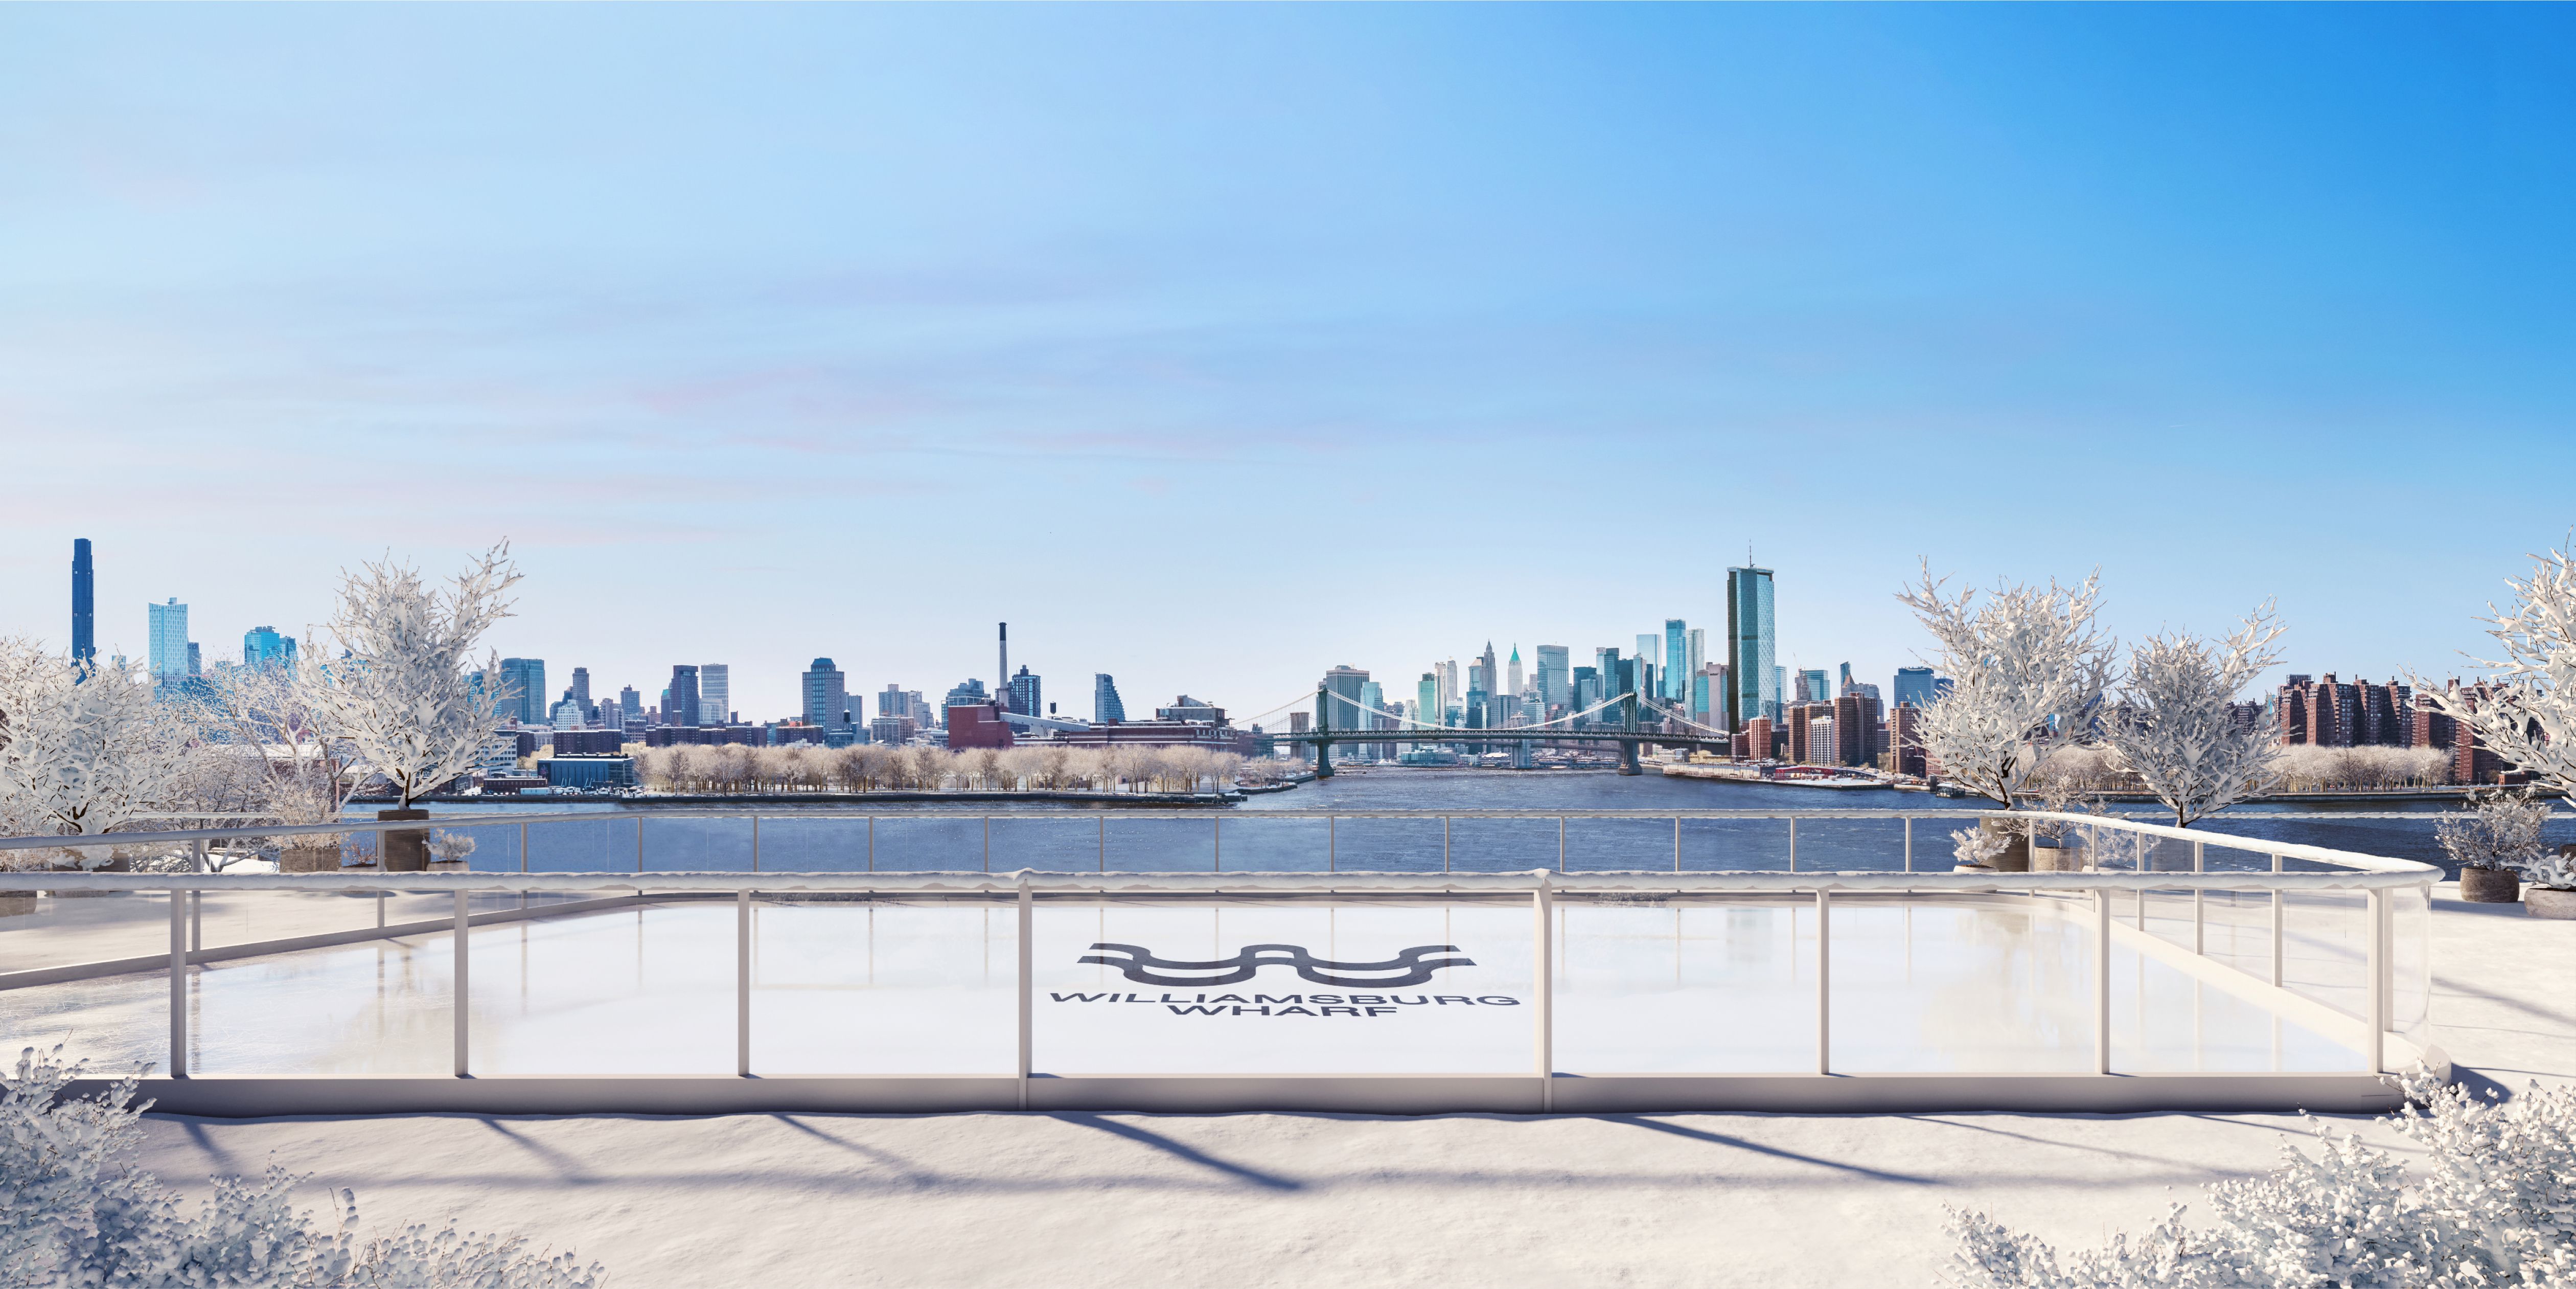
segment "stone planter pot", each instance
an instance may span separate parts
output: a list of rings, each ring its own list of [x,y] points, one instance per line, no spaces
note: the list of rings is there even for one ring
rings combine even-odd
[[[305,873],[338,872],[341,867],[341,852],[337,842],[325,847],[289,847],[281,850],[278,861],[279,871],[283,873]]]
[[[1986,862],[1996,872],[2016,873],[2033,871],[2032,848],[2026,830],[2016,822],[1992,818],[1980,820],[1980,830],[1990,835],[2002,835],[2006,840],[2006,849]]]
[[[2576,920],[2576,890],[2533,887],[2524,892],[2523,902],[2527,915],[2552,920]]]
[[[2030,850],[2031,872],[2079,872],[2084,870],[2084,852],[2081,846],[2033,846]]]
[[[2512,871],[2471,866],[2463,866],[2460,879],[2461,897],[2466,902],[2505,903],[2515,902],[2520,896],[2520,878]]]
[[[426,872],[429,860],[427,845],[429,831],[425,829],[411,830],[388,830],[380,834],[379,846],[385,872]],[[378,821],[398,821],[427,820],[430,812],[423,808],[378,810]]]

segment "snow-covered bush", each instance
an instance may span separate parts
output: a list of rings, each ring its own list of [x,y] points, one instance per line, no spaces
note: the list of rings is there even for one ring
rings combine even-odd
[[[2104,722],[2101,737],[2121,767],[2132,773],[2174,814],[2174,826],[2183,827],[2269,789],[2276,776],[2277,732],[2271,721],[2239,724],[2234,704],[2238,692],[2279,658],[2272,645],[2281,633],[2268,602],[2246,618],[2237,631],[2219,640],[2205,640],[2180,632],[2151,636],[2133,648],[2117,706]]]
[[[2482,797],[2470,809],[2446,813],[2436,821],[2436,840],[2450,859],[2463,866],[2516,871],[2541,855],[2541,835],[2550,814],[2549,804],[2526,789],[2521,792],[2493,792]]]
[[[198,739],[193,705],[159,700],[151,679],[138,669],[107,663],[75,664],[21,638],[0,640],[0,835],[90,835],[119,830],[142,814],[179,805],[197,768],[191,759]],[[109,861],[103,847],[42,853],[36,863],[97,867]],[[23,859],[40,852],[9,852]]]
[[[1979,605],[1973,589],[1949,598],[1926,567],[1921,585],[1898,595],[1935,637],[1937,666],[1953,678],[1953,690],[1923,709],[1918,726],[1923,748],[1941,766],[1941,775],[2009,808],[2053,740],[2060,744],[2085,742],[2091,721],[2112,679],[2115,643],[2094,630],[2098,574],[2069,589],[2052,581],[2046,588],[2001,584]]]
[[[2550,890],[2576,890],[2576,858],[2560,853],[2551,853],[2533,858],[2520,865],[2517,870],[2526,885]]]
[[[2503,649],[2504,659],[2483,661],[2498,673],[2487,684],[2456,690],[2436,688],[2420,677],[2410,677],[2417,703],[2448,716],[2511,766],[2532,773],[2542,784],[2566,792],[2576,791],[2576,542],[2568,548],[2536,556],[2534,570],[2527,580],[2506,579],[2516,598],[2510,612],[2490,607],[2489,633]]]
[[[1955,1281],[1979,1289],[2469,1289],[2480,1286],[2576,1286],[2576,1087],[2531,1090],[2508,1101],[2478,1100],[2461,1087],[2419,1076],[2402,1082],[2411,1104],[2382,1122],[2425,1154],[2422,1171],[2411,1171],[2391,1154],[2318,1124],[2316,1156],[2286,1145],[2284,1166],[2264,1178],[2214,1185],[2207,1192],[2214,1222],[2188,1225],[2180,1203],[2143,1235],[2117,1235],[2105,1249],[2063,1257],[2049,1244],[2003,1226],[1986,1213],[1951,1210]]]
[[[220,1178],[194,1215],[183,1215],[180,1196],[136,1162],[143,1138],[131,1076],[94,1097],[68,1097],[69,1083],[85,1075],[84,1067],[29,1047],[19,1057],[14,1078],[0,1076],[0,1281],[12,1285],[174,1287],[243,1289],[596,1289],[606,1278],[600,1267],[531,1251],[525,1238],[413,1226],[360,1239],[354,1194],[338,1192],[329,1220],[292,1207],[290,1193],[307,1180],[272,1166],[258,1182]]]
[[[478,765],[505,708],[517,700],[496,679],[502,675],[497,655],[488,655],[480,670],[493,683],[477,684],[468,671],[474,646],[491,626],[510,614],[506,592],[518,579],[502,543],[478,558],[444,596],[422,582],[417,570],[389,562],[365,564],[359,573],[345,573],[339,603],[329,630],[345,657],[327,658],[323,649],[312,650],[299,663],[323,738],[345,741],[366,770],[391,782],[404,806]]]
[[[1961,865],[1986,867],[2009,848],[2010,842],[2007,834],[1973,827],[1952,832],[1954,858]]]

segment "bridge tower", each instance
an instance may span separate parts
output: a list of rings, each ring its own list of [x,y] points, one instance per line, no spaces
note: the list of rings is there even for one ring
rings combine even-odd
[[[1640,742],[1633,737],[1621,740],[1621,757],[1617,772],[1622,775],[1634,776],[1643,774],[1640,759]],[[1623,729],[1633,735],[1638,729],[1637,700],[1636,693],[1632,690],[1623,696],[1622,707]]]
[[[1335,774],[1330,761],[1329,718],[1331,695],[1329,689],[1319,686],[1316,703],[1316,728],[1317,736],[1314,741],[1316,756],[1316,778],[1330,778]]]

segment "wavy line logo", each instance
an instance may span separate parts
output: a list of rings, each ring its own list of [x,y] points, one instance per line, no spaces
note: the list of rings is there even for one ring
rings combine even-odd
[[[1419,946],[1402,950],[1393,958],[1378,962],[1343,962],[1316,958],[1303,946],[1276,944],[1247,945],[1234,958],[1211,961],[1166,960],[1139,945],[1095,943],[1079,962],[1117,967],[1130,982],[1167,987],[1196,987],[1234,984],[1251,980],[1265,966],[1289,966],[1308,983],[1347,988],[1377,988],[1415,986],[1429,983],[1440,968],[1475,966],[1474,960],[1461,956],[1428,957],[1460,953],[1455,945]]]

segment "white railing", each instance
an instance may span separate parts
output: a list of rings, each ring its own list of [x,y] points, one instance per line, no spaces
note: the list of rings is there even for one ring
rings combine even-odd
[[[2096,855],[2127,845],[2138,863],[2134,870],[1995,874],[1918,871],[1911,842],[1915,818],[2002,818],[2003,811],[1827,811],[1265,812],[1240,819],[1324,819],[1330,835],[1347,819],[1442,820],[1442,872],[1342,871],[1331,848],[1324,873],[1222,871],[1223,818],[1210,823],[1214,872],[1110,873],[1104,824],[1100,872],[784,872],[759,870],[756,839],[751,872],[639,872],[211,873],[0,872],[0,892],[169,894],[169,956],[169,1007],[168,1082],[188,1079],[190,968],[210,960],[192,917],[199,896],[212,891],[431,893],[453,897],[452,916],[438,926],[452,937],[452,1076],[470,1079],[471,929],[480,922],[548,914],[549,909],[472,914],[469,895],[633,892],[633,897],[731,895],[736,906],[736,1075],[757,1078],[752,1059],[752,903],[755,895],[838,893],[888,897],[939,896],[1009,901],[1018,915],[1015,1104],[1028,1109],[1039,1072],[1034,1045],[1033,909],[1043,900],[1151,896],[1278,900],[1402,897],[1528,901],[1532,911],[1533,1011],[1531,1067],[1536,1109],[1556,1110],[1568,1073],[1557,1069],[1551,911],[1559,899],[1630,895],[1811,899],[1817,930],[1813,960],[1816,1076],[1869,1079],[1837,1070],[1832,1051],[1832,914],[1836,897],[2022,898],[2028,907],[2090,920],[2094,1077],[2114,1077],[2111,967],[2115,937],[2138,952],[2297,1016],[2314,1029],[2352,1032],[2363,1077],[2439,1058],[2439,1053],[2393,1033],[2394,899],[2426,899],[2439,870],[2415,862],[2098,816],[2018,812],[2010,818],[2077,831]],[[2295,995],[2284,984],[2286,901],[2301,895],[2358,895],[2364,903],[2365,998],[2356,1016]],[[1693,819],[1784,819],[1790,836],[1790,872],[1713,872],[1682,869],[1681,822]],[[0,840],[0,850],[104,845],[147,846],[282,835],[596,822],[595,815],[495,817]],[[1569,819],[1672,820],[1673,870],[1564,871],[1564,833]],[[1906,869],[1892,872],[1799,870],[1795,847],[1800,820],[1903,820]],[[1453,871],[1451,849],[1454,820],[1555,821],[1559,866],[1503,873]],[[2207,897],[2221,892],[2269,895],[2270,977],[2212,961],[2206,951]],[[2193,942],[2187,955],[2148,929],[2148,898],[2155,892],[2190,892]],[[365,931],[227,947],[221,956],[240,957],[364,938]],[[2148,869],[2148,844],[2188,844],[2190,869]],[[80,977],[75,967],[1,976],[0,988],[25,987]],[[2237,850],[2269,861],[2261,869],[2212,869],[2209,850]],[[990,866],[990,823],[1096,812],[1027,812],[984,816],[981,861]],[[419,935],[434,923],[386,924],[380,898],[375,936]],[[94,964],[102,975],[147,969],[140,959]],[[660,818],[746,818],[740,813],[676,812]],[[2119,923],[2117,896],[2133,898],[2134,924]],[[2325,871],[2285,872],[2289,860],[2322,866]]]

